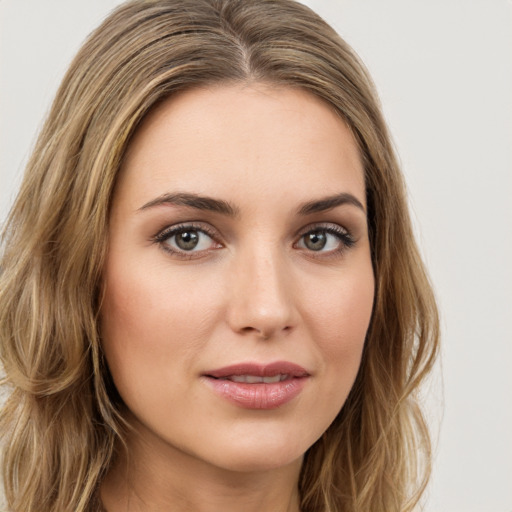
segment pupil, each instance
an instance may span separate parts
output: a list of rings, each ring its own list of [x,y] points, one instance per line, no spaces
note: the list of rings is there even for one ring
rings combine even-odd
[[[326,244],[326,236],[324,232],[320,232],[309,233],[306,237],[305,244],[309,249],[316,251],[320,250],[324,248]]]
[[[197,232],[191,231],[185,231],[176,235],[176,243],[180,249],[185,250],[189,250],[193,249],[197,246],[199,239]]]

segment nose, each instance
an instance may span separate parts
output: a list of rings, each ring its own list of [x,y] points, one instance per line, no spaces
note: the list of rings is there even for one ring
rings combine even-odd
[[[228,306],[228,322],[232,330],[243,335],[252,335],[265,340],[289,333],[298,323],[298,312],[296,306],[297,297],[294,291],[294,284],[289,265],[278,250],[271,251],[261,248],[250,251],[236,259],[232,268],[230,302]]]

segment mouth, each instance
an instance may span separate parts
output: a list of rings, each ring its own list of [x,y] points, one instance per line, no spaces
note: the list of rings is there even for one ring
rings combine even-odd
[[[297,378],[309,376],[309,372],[301,366],[294,363],[283,361],[279,361],[268,364],[250,363],[244,363],[236,364],[205,372],[206,376],[218,379],[227,379],[232,380],[242,378],[254,379],[253,381],[249,380],[248,383],[258,383],[265,382],[265,379],[274,379],[274,383],[291,378]],[[247,382],[245,381],[235,380],[238,382]]]
[[[287,380],[291,377],[287,374],[278,374],[271,377],[263,377],[255,375],[228,375],[230,376],[220,378],[219,380],[229,380],[233,382],[253,384],[263,383],[270,384]]]
[[[253,363],[247,363],[237,364],[205,372],[203,378],[215,393],[236,406],[248,409],[273,409],[283,406],[300,394],[310,375],[303,367],[289,362],[277,362],[265,365]]]

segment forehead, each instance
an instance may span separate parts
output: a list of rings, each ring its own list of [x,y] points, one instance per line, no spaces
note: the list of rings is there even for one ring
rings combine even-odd
[[[241,195],[244,191],[258,197],[282,197],[285,192],[289,198],[306,199],[311,195],[324,196],[333,192],[350,192],[357,196],[364,205],[364,177],[359,150],[350,129],[328,104],[308,92],[296,89],[257,84],[253,85],[228,85],[189,90],[172,97],[160,104],[143,122],[130,142],[119,180],[117,195],[130,194],[135,204],[149,200],[153,196],[172,191],[189,191],[211,195]]]

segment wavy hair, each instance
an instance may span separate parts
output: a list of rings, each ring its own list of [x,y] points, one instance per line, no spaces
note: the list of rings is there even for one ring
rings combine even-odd
[[[357,56],[330,26],[307,7],[292,0],[132,0],[118,7],[85,42],[63,80],[28,164],[22,185],[3,231],[0,267],[0,355],[4,373],[3,384],[9,395],[0,416],[3,451],[2,468],[6,497],[10,510],[17,512],[97,512],[100,506],[95,494],[122,439],[123,426],[116,395],[102,352],[98,321],[102,269],[107,248],[109,208],[116,177],[131,136],[150,109],[178,91],[212,84],[261,82],[303,89],[327,102],[352,130],[364,162],[371,250],[376,283],[374,308],[358,375],[343,409],[322,437],[306,453],[299,484],[302,512],[405,512],[414,509],[429,477],[431,452],[428,430],[418,403],[418,386],[432,367],[438,348],[438,317],[434,297],[412,233],[403,180],[371,79]]]

